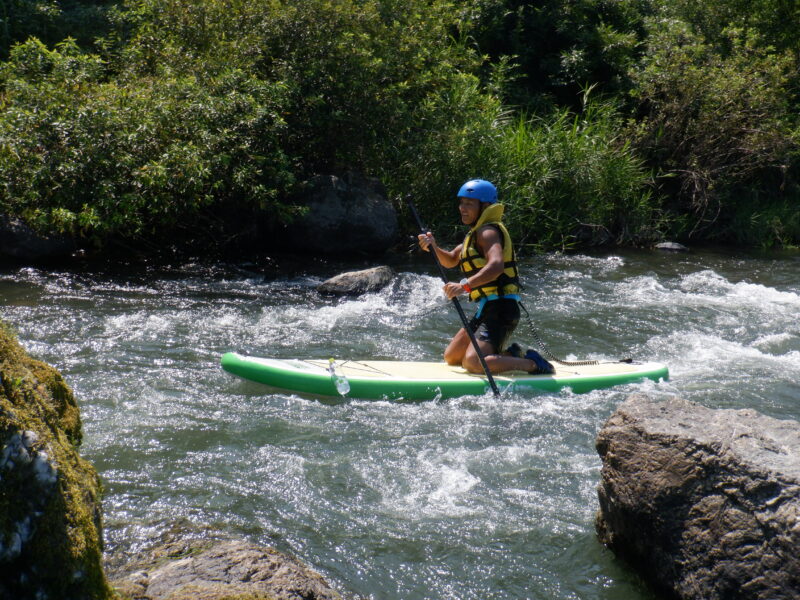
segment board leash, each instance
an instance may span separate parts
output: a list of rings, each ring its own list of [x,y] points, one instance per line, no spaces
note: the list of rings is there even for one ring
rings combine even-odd
[[[522,302],[518,301],[526,316],[527,322],[531,332],[536,342],[539,346],[544,356],[549,360],[565,366],[583,366],[598,365],[599,361],[595,360],[575,361],[567,361],[560,358],[553,354],[543,341],[538,331],[534,325],[529,312]]]

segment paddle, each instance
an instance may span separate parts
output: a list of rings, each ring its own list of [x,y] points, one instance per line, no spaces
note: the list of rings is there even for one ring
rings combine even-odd
[[[489,383],[496,397],[500,395],[499,390],[490,371],[473,332],[470,327],[466,316],[456,296],[451,299],[461,320],[483,369]],[[448,284],[448,279],[446,273],[439,260],[435,250],[431,247],[430,252],[437,266],[443,281]],[[423,235],[426,231],[412,201],[407,199],[408,205]]]

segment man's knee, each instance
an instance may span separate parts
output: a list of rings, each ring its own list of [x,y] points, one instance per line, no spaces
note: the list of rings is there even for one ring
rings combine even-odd
[[[484,369],[480,359],[474,349],[475,348],[470,347],[463,357],[462,366],[464,369],[472,373],[484,373]],[[492,367],[489,364],[495,356],[495,350],[489,345],[481,344],[481,351],[486,362],[487,362],[487,366]]]
[[[471,373],[483,373],[483,369],[478,360],[472,361],[465,358],[462,363],[462,367],[467,371]]]
[[[444,353],[444,359],[447,364],[451,366],[455,366],[461,364],[464,357],[459,353],[452,350],[448,347]]]
[[[458,358],[449,357],[445,354],[445,361],[447,365],[452,366],[457,366],[461,363],[464,362],[457,359]]]
[[[465,354],[462,363],[462,367],[466,370],[471,373],[483,373],[483,367],[476,353],[473,351]]]

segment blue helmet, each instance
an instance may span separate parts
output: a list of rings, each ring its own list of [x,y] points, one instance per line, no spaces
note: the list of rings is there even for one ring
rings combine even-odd
[[[498,199],[496,187],[488,181],[481,179],[473,179],[463,184],[458,193],[458,197],[465,197],[478,199],[480,202],[492,204],[497,202]]]

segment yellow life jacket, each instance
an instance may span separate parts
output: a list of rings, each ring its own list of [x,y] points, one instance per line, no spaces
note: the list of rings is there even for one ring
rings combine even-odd
[[[487,262],[486,258],[481,255],[477,247],[475,235],[479,229],[487,225],[495,227],[500,231],[502,238],[504,269],[496,280],[471,289],[469,298],[474,301],[491,295],[504,296],[518,293],[520,289],[518,272],[512,243],[509,233],[501,221],[504,210],[503,204],[492,204],[484,210],[479,219],[466,235],[464,239],[460,256],[460,267],[463,274],[468,277],[483,268]]]

